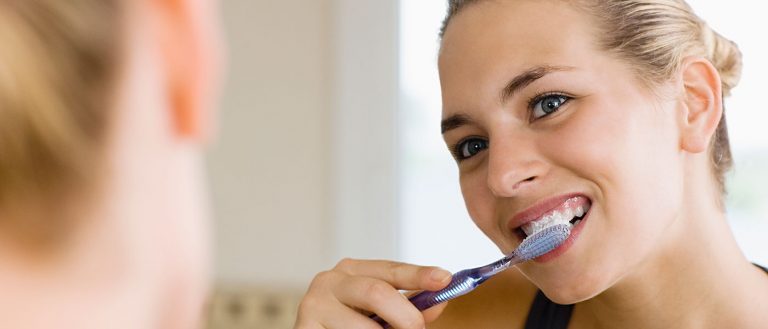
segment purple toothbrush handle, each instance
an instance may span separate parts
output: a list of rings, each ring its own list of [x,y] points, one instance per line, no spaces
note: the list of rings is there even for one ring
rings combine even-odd
[[[477,269],[467,269],[454,274],[450,284],[441,290],[435,291],[423,291],[408,298],[410,302],[420,310],[425,310],[434,306],[450,300],[470,292],[481,283],[490,278],[481,275]]]
[[[478,268],[463,270],[454,274],[450,284],[441,290],[435,291],[423,291],[409,297],[409,301],[419,310],[425,310],[434,306],[450,300],[470,292],[477,286],[489,278],[491,276],[485,276],[480,273]],[[390,327],[385,321],[375,314],[370,317],[385,328]]]
[[[571,228],[570,224],[557,224],[546,228],[524,239],[520,246],[509,255],[493,263],[477,268],[463,270],[453,275],[451,283],[447,287],[437,291],[423,291],[409,298],[413,305],[419,310],[423,310],[465,294],[469,292],[492,276],[517,263],[538,257],[552,250],[561,244],[569,237]],[[386,321],[375,315],[369,317],[385,328],[389,327]]]

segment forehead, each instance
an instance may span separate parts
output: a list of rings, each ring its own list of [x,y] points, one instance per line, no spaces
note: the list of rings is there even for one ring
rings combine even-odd
[[[549,0],[515,0],[511,1],[482,1],[466,7],[453,18],[445,33],[439,59],[440,74],[444,97],[462,96],[462,92],[473,92],[472,96],[498,96],[500,88],[513,76],[536,66],[563,66],[585,69],[595,65],[600,55],[595,46],[596,31],[587,15],[563,1]]]

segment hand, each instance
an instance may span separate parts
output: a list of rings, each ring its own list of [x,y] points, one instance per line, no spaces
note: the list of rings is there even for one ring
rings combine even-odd
[[[343,259],[332,269],[316,275],[300,305],[295,329],[311,329],[382,328],[367,316],[374,312],[396,329],[424,329],[426,324],[436,319],[445,307],[445,303],[421,312],[415,308],[399,290],[440,290],[451,282],[451,273],[440,268],[419,266],[391,261]]]

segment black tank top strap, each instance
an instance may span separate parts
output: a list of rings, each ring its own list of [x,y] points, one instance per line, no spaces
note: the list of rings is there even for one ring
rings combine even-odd
[[[574,306],[575,305],[562,305],[555,303],[550,300],[540,291],[538,291],[532,305],[526,321],[525,329],[566,329],[569,323]]]

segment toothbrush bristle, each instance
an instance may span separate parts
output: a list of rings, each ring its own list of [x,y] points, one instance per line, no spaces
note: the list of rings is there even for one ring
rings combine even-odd
[[[558,224],[547,228],[524,239],[521,245],[516,250],[517,255],[524,260],[529,260],[543,255],[556,248],[566,240],[570,234],[571,226],[570,224]]]

